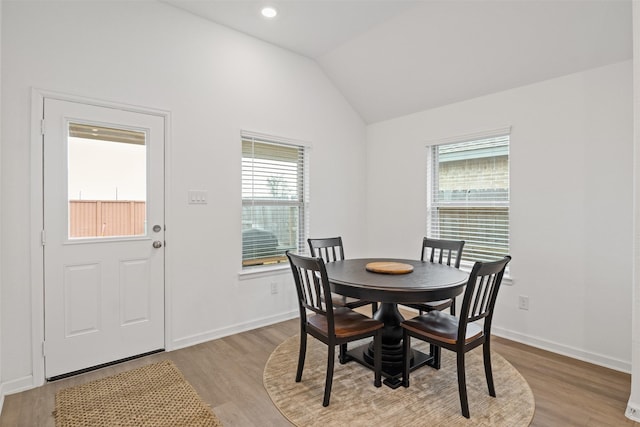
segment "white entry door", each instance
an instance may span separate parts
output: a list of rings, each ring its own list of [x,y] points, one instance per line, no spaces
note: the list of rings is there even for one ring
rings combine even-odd
[[[164,348],[164,117],[156,115],[53,99],[45,98],[43,127],[44,225],[43,233],[45,293],[45,377],[51,378]]]

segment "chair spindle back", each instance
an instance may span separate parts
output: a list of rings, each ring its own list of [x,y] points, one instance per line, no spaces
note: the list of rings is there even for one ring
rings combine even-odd
[[[490,333],[492,316],[498,293],[504,274],[507,265],[512,258],[506,255],[503,259],[491,262],[476,262],[470,274],[463,298],[462,308],[460,313],[459,336],[464,338],[467,324],[484,318],[484,329],[486,334]]]
[[[314,258],[304,257],[286,252],[287,256],[291,265],[299,301],[300,315],[302,319],[306,319],[306,309],[322,316],[326,316],[329,323],[330,331],[333,327],[333,316],[327,314],[333,312],[332,297],[324,298],[330,295],[330,288],[325,266],[323,261],[320,257]]]
[[[311,256],[318,257],[322,258],[325,263],[329,262],[340,261],[345,259],[343,246],[341,237],[309,239],[308,240]]]
[[[434,239],[425,237],[423,240],[421,259],[424,262],[426,254],[429,261],[451,266],[453,261],[453,266],[459,269],[462,256],[462,253],[465,241]]]

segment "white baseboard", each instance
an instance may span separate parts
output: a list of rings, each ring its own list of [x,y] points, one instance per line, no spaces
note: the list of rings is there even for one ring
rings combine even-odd
[[[283,313],[276,315],[253,320],[249,322],[242,323],[189,336],[173,340],[171,347],[166,350],[175,350],[187,347],[220,338],[270,325],[295,318],[299,317],[299,311],[297,309],[292,311]]]
[[[625,413],[625,416],[630,419],[637,422],[640,422],[640,407],[634,404],[629,403],[627,406]]]
[[[585,351],[581,349],[539,338],[492,325],[492,334],[500,337],[569,357],[590,363],[626,373],[631,373],[632,366],[630,361],[626,361],[595,353]],[[406,310],[413,310],[412,308],[402,306]],[[640,418],[640,407],[637,413]]]
[[[32,374],[18,379],[12,380],[6,382],[0,383],[0,411],[1,413],[4,402],[5,396],[8,395],[28,390],[35,387]]]
[[[175,350],[187,347],[238,333],[244,332],[299,317],[299,312],[296,308],[296,310],[254,320],[250,322],[243,323],[186,337],[173,341],[171,347],[166,350]],[[34,388],[36,386],[32,374],[21,378],[5,382],[0,384],[0,413],[2,410],[5,396]]]
[[[493,335],[573,358],[626,373],[631,373],[631,363],[629,362],[590,352],[506,329],[493,326],[492,331]],[[176,350],[220,338],[270,325],[299,317],[298,309],[273,316],[266,317],[243,323],[181,338],[173,341],[170,350]],[[0,412],[2,411],[5,395],[21,392],[35,387],[33,376],[29,375],[24,377],[9,381],[0,384]],[[625,413],[627,417],[635,421],[640,421],[640,408],[629,404]]]
[[[631,373],[631,362],[613,358],[599,354],[585,351],[581,349],[535,337],[506,329],[492,326],[492,334],[497,336],[545,350],[604,367],[627,373]],[[640,416],[640,409],[638,412]]]

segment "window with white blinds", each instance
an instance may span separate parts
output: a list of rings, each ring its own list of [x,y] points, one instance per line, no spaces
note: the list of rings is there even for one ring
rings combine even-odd
[[[427,233],[430,237],[465,241],[462,262],[470,264],[476,261],[494,260],[509,254],[509,134],[494,137],[437,145],[429,147],[429,166],[428,181],[429,197]]]
[[[303,252],[306,235],[308,197],[306,180],[307,174],[305,147],[260,137],[252,136],[242,133],[242,268],[282,263],[287,261],[284,251]]]

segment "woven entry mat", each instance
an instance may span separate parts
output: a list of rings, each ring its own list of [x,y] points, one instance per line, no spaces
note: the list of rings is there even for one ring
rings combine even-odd
[[[519,427],[528,426],[533,418],[535,407],[534,396],[527,382],[513,366],[497,353],[492,352],[492,365],[497,398],[489,396],[483,367],[481,347],[468,352],[466,358],[467,387],[471,419],[467,419],[461,415],[456,374],[456,357],[453,352],[442,349],[441,370],[423,367],[411,372],[409,388],[400,387],[394,390],[384,385],[377,389],[373,384],[373,372],[355,362],[335,365],[330,404],[327,408],[322,406],[326,368],[327,347],[312,337],[308,338],[306,360],[301,383],[295,383],[299,341],[297,335],[282,343],[270,356],[263,374],[263,383],[273,403],[290,422],[299,427],[356,426],[422,427],[426,426],[469,427]],[[428,353],[428,344],[413,339],[412,346]]]
[[[203,402],[172,361],[166,360],[95,381],[61,390],[56,393],[54,415],[57,427],[73,427],[82,426],[103,427],[112,426],[161,427],[166,426],[217,427],[223,425],[208,406]]]

